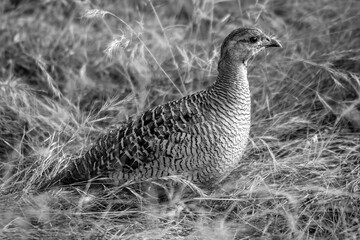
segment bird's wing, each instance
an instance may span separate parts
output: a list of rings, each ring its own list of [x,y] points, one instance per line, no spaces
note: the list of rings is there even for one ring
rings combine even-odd
[[[139,167],[140,165],[148,163],[161,156],[172,158],[171,152],[166,151],[170,144],[173,147],[177,145],[186,144],[187,139],[199,133],[196,129],[202,122],[206,121],[204,114],[194,102],[193,98],[186,97],[180,101],[171,102],[167,104],[159,106],[145,112],[131,121],[124,127],[117,130],[114,130],[100,138],[97,142],[85,155],[83,159],[90,170],[90,176],[106,175],[108,172],[119,171],[131,172]],[[85,164],[82,161],[81,165]]]

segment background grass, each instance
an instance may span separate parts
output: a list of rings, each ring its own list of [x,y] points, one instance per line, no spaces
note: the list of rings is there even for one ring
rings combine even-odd
[[[291,1],[281,0],[257,1],[174,1],[157,0],[149,1],[81,1],[14,0],[0,2],[0,161],[1,192],[0,201],[0,237],[4,239],[262,239],[359,239],[360,197],[359,193],[360,171],[360,80],[360,27],[360,1],[320,0]],[[252,98],[252,120],[251,137],[245,155],[237,168],[224,181],[221,187],[204,195],[176,195],[176,201],[160,203],[151,199],[149,192],[140,192],[130,186],[96,190],[79,187],[55,189],[39,193],[36,189],[73,158],[80,155],[100,134],[120,125],[131,115],[204,88],[215,80],[219,45],[230,31],[241,26],[256,26],[277,37],[283,43],[284,49],[274,49],[255,58],[248,69]]]

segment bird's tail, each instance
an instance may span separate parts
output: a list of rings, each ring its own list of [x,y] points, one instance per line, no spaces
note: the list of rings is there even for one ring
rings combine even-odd
[[[56,186],[64,186],[73,184],[78,183],[89,180],[91,177],[89,173],[88,169],[86,165],[87,162],[83,159],[81,158],[77,158],[69,163],[68,166],[67,166],[60,170],[55,170],[53,169],[51,174],[50,175],[50,179],[43,182],[38,185],[37,190],[42,191],[50,188]]]
[[[100,179],[103,175],[106,175],[107,170],[107,165],[97,159],[101,159],[108,154],[108,150],[113,148],[113,143],[116,142],[118,134],[114,131],[99,138],[96,144],[93,145],[85,154],[78,158],[72,159],[66,159],[65,161],[57,163],[51,171],[50,175],[49,180],[40,185],[38,189],[42,190],[54,186],[60,186],[67,185],[94,180],[96,180],[92,178]]]

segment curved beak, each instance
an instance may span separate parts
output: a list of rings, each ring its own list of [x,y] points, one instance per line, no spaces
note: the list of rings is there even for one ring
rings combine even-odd
[[[263,43],[262,45],[266,48],[273,47],[278,47],[282,48],[282,46],[279,41],[273,38],[266,38],[266,39]]]

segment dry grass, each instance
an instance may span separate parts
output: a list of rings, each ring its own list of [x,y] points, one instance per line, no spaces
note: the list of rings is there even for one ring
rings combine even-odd
[[[288,1],[282,0],[260,1],[142,1],[33,1],[22,0],[0,2],[0,41],[0,177],[1,181],[0,212],[0,238],[5,239],[360,239],[360,136],[360,59],[359,1],[354,0]],[[191,194],[170,184],[159,185],[129,183],[123,186],[108,188],[90,188],[86,185],[38,192],[36,188],[62,168],[107,129],[122,123],[127,118],[148,108],[180,97],[208,86],[215,78],[219,43],[231,30],[244,25],[254,25],[277,36],[282,42],[284,49],[264,54],[253,60],[249,73],[252,96],[252,129],[250,142],[245,155],[238,168],[214,191],[203,193],[189,182],[182,183],[193,189]],[[173,201],[160,201],[155,198],[161,192]],[[166,181],[182,181],[174,178]]]

